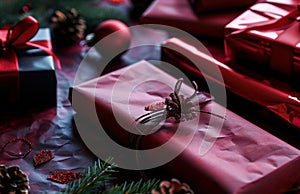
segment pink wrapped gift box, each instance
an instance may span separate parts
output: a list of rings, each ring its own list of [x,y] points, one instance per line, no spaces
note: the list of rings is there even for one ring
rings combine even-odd
[[[189,0],[155,0],[150,6],[143,14],[139,21],[143,24],[159,24],[166,25],[178,28],[185,31],[193,34],[214,37],[223,38],[224,34],[224,27],[232,20],[242,13],[241,11],[229,11],[214,13],[209,13],[198,15],[195,13],[190,4]]]
[[[196,12],[197,13],[201,13],[210,11],[214,11],[230,9],[242,7],[248,7],[257,1],[258,0],[213,0],[215,1],[209,0],[190,0],[192,6]]]
[[[218,110],[225,113],[225,119],[217,118],[209,114],[203,114],[197,119],[180,123],[184,132],[177,135],[178,124],[172,120],[167,120],[159,125],[160,129],[154,133],[144,136],[140,143],[140,149],[148,150],[163,144],[172,139],[174,143],[167,148],[170,153],[184,150],[177,157],[162,167],[173,176],[191,185],[195,193],[230,193],[235,194],[256,193],[265,194],[286,192],[300,177],[299,167],[300,163],[300,151],[268,133],[228,110],[222,106],[212,101],[208,94],[201,93],[202,101],[208,101],[201,109],[205,111]],[[146,113],[144,107],[155,102],[162,101],[169,95],[177,79],[144,60],[135,64],[100,77],[80,84],[73,87],[72,103],[78,117],[86,118],[86,125],[80,125],[84,132],[80,132],[82,139],[89,145],[93,147],[101,147],[115,158],[123,158],[125,163],[136,159],[127,155],[123,155],[110,147],[97,135],[100,129],[90,124],[99,121],[107,134],[116,142],[123,146],[131,146],[131,134],[121,126],[129,126],[134,123],[136,118]],[[209,132],[215,131],[219,122],[223,123],[219,134],[215,136],[215,141],[211,148],[201,155],[198,151],[206,137],[213,138],[214,134]],[[193,130],[194,123],[197,127],[190,144],[184,144],[189,133]],[[193,88],[184,85],[180,93],[186,95],[193,93]],[[96,108],[97,121],[92,121],[92,114],[88,107]],[[162,153],[155,155],[143,155],[143,159],[163,157]],[[216,118],[214,125],[208,125],[211,118]],[[131,88],[129,97],[127,88]],[[124,105],[129,106],[124,109]],[[118,162],[117,165],[123,166]]]
[[[254,5],[226,26],[225,34],[225,51],[227,56],[233,59],[255,62],[251,65],[266,69],[263,71],[271,71],[286,77],[296,77],[300,74],[298,60],[299,56],[297,56],[299,52],[298,44],[300,40],[299,23],[297,19],[300,13],[298,6],[299,1],[291,0],[286,0],[282,1],[276,0],[267,0]]]

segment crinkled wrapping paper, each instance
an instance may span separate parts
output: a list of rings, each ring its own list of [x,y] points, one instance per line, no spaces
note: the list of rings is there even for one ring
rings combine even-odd
[[[299,65],[299,45],[299,22],[296,20],[300,13],[298,7],[299,1],[291,0],[286,0],[282,1],[276,0],[265,0],[255,4],[242,14],[225,26],[225,46],[226,56],[232,59],[238,59],[240,65],[245,65],[245,62],[250,61],[253,63],[246,63],[251,67],[266,74],[271,72],[275,75],[279,74],[281,78],[289,79],[294,78],[296,82],[292,84],[298,85],[299,80],[298,78],[300,70]]]
[[[227,11],[215,13],[209,13],[205,14],[197,15],[192,8],[188,0],[155,0],[143,14],[140,19],[140,22],[144,24],[159,24],[166,25],[178,28],[185,31],[193,34],[206,36],[213,37],[223,38],[225,25],[242,13],[242,11],[235,10],[231,11]]]
[[[201,108],[206,111],[217,110],[226,114],[224,120],[218,118],[215,124],[209,126],[208,121],[213,116],[206,114],[201,114],[199,122],[195,120],[190,123],[183,123],[184,133],[174,136],[178,125],[169,120],[162,124],[160,130],[142,139],[140,148],[145,149],[154,148],[171,139],[175,140],[173,145],[168,148],[170,152],[177,151],[182,148],[189,132],[193,131],[193,124],[197,123],[197,128],[192,140],[180,155],[162,167],[173,176],[190,184],[196,193],[281,193],[287,191],[300,177],[299,167],[300,163],[300,151],[275,137],[214,102],[209,102]],[[129,67],[124,68],[93,80],[74,86],[73,91],[73,106],[78,115],[84,118],[87,124],[91,123],[92,114],[86,107],[95,106],[99,120],[106,131],[114,140],[124,146],[132,146],[130,140],[130,134],[121,127],[118,121],[124,121],[126,126],[132,124],[137,117],[145,113],[144,106],[164,99],[173,90],[170,86],[176,84],[176,79],[144,60]],[[199,149],[201,142],[205,139],[206,131],[211,132],[216,130],[215,125],[219,122],[224,122],[221,131],[216,137],[216,141],[206,154],[199,156]],[[92,130],[88,124],[85,129],[88,134],[84,133],[84,139],[89,141],[89,145],[94,144],[101,144],[101,138],[96,136],[98,130],[103,130],[96,127]],[[186,95],[191,94],[193,90],[188,87],[184,87],[181,92]],[[136,86],[131,92],[129,98],[126,94],[131,86]],[[121,154],[117,156],[123,158],[125,163],[131,160]],[[123,109],[127,99],[129,99],[128,108]],[[74,96],[81,101],[80,105],[74,101]],[[114,151],[108,146],[106,146],[107,153]],[[201,99],[210,100],[209,95]],[[113,96],[117,89],[119,96]],[[122,87],[117,87],[121,80]],[[214,138],[213,132],[209,137]],[[147,154],[142,156],[148,158]]]
[[[300,102],[298,98],[300,96],[294,94],[279,90],[259,81],[235,71],[226,65],[205,54],[192,45],[185,42],[179,39],[174,38],[166,41],[163,45],[163,58],[173,62],[171,63],[186,72],[197,77],[201,77],[205,76],[213,82],[224,86],[234,93],[246,99],[263,106],[272,112],[283,121],[292,125],[299,129],[300,127]],[[220,69],[224,82],[223,84],[219,78],[215,76],[213,67],[216,66]],[[202,70],[201,72],[198,67]]]
[[[201,14],[202,13],[212,11],[218,11],[222,10],[231,9],[242,7],[247,7],[251,5],[257,1],[258,0],[217,0],[213,1],[209,0],[190,0],[192,6],[196,12],[197,13]]]
[[[88,166],[92,164],[95,159],[95,157],[85,148],[72,129],[71,121],[73,116],[71,107],[61,107],[47,110],[36,115],[30,115],[25,119],[19,120],[15,120],[9,124],[1,126],[0,142],[0,146],[3,147],[5,143],[15,137],[22,138],[26,138],[32,145],[32,151],[24,158],[18,158],[12,157],[3,152],[0,153],[0,163],[7,166],[14,165],[19,165],[22,170],[28,175],[30,186],[30,193],[42,193],[40,192],[56,193],[63,190],[67,185],[53,182],[47,179],[50,174],[50,172],[58,170],[69,170],[78,172],[82,172]],[[52,151],[54,158],[48,162],[37,167],[34,166],[33,158],[40,150],[47,149]],[[8,150],[17,152],[17,150],[12,150],[14,144],[10,145]]]

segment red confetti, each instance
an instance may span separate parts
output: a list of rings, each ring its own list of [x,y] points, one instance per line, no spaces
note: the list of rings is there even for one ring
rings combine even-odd
[[[75,180],[83,177],[83,175],[81,173],[69,171],[57,171],[53,172],[50,172],[52,173],[48,176],[48,180],[49,179],[56,182],[64,184],[66,184]]]
[[[53,156],[51,151],[49,150],[42,150],[34,156],[34,166],[38,166],[45,163],[49,161],[53,158],[55,157]]]

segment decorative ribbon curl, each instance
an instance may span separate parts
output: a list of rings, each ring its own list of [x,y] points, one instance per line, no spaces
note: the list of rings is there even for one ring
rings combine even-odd
[[[39,49],[52,56],[56,64],[58,69],[61,69],[61,66],[59,60],[53,52],[52,49],[50,40],[43,40],[31,41],[29,40],[35,36],[39,29],[39,24],[37,20],[31,16],[27,16],[16,24],[8,29],[4,30],[0,30],[0,59],[1,71],[7,72],[16,71],[18,70],[18,61],[16,51],[20,49],[26,49],[35,48]]]

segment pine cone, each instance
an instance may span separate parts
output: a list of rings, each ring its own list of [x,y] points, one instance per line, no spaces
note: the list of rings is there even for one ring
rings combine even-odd
[[[85,20],[80,16],[76,10],[76,9],[72,8],[65,14],[61,11],[57,10],[51,19],[52,25],[53,33],[58,42],[61,42],[67,44],[72,44],[81,39],[84,38],[84,34],[86,27]]]
[[[3,194],[27,194],[29,190],[29,181],[27,175],[22,172],[19,168],[18,166],[13,166],[6,168],[4,165],[0,165],[0,193]]]
[[[176,179],[172,179],[171,182],[167,181],[163,181],[161,182],[159,187],[159,191],[153,190],[152,189],[151,194],[194,194],[194,193],[191,189],[186,183],[182,183],[178,180]]]

